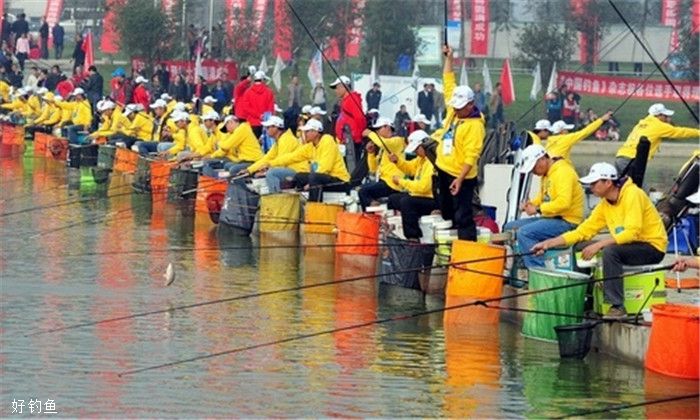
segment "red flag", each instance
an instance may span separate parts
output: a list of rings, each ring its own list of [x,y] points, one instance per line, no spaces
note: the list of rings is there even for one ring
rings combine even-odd
[[[83,41],[82,49],[85,54],[84,72],[87,73],[87,69],[94,64],[93,41],[93,39],[91,31],[88,31]]]
[[[502,100],[505,107],[515,101],[515,95],[514,86],[509,60],[505,59],[503,63],[502,72],[501,71],[500,81],[502,89]]]
[[[694,0],[692,6],[692,33],[694,34],[700,32],[700,0]]]
[[[274,44],[273,52],[275,56],[279,55],[283,61],[291,61],[292,57],[292,28],[290,24],[288,13],[287,6],[284,0],[275,0],[274,5],[274,19],[275,23]]]

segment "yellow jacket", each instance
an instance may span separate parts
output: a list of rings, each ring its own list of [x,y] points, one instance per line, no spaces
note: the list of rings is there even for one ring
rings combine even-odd
[[[398,182],[402,189],[408,192],[410,196],[418,197],[433,198],[432,183],[432,177],[434,173],[434,167],[428,158],[422,157],[418,157],[409,161],[400,158],[398,162],[398,166],[400,170],[413,177],[413,180],[402,179]]]
[[[142,111],[135,114],[134,119],[130,123],[128,127],[125,131],[127,135],[138,138],[141,141],[147,141],[145,142],[153,141],[153,135],[155,130],[154,125],[154,121],[152,116]]]
[[[26,111],[25,116],[30,118],[39,116],[42,111],[41,101],[39,97],[35,95],[31,95],[27,101],[27,107]]]
[[[214,128],[211,132],[208,132],[206,128],[204,128],[205,137],[204,144],[194,152],[202,156],[209,156],[215,152],[218,148],[218,144],[224,137],[224,133],[220,132],[220,128],[222,125],[220,124],[219,126]]]
[[[648,159],[651,160],[659,148],[662,138],[678,139],[691,138],[699,139],[700,135],[700,130],[696,128],[676,127],[662,121],[655,116],[649,115],[637,123],[628,136],[626,141],[618,151],[616,157],[626,157],[630,159],[636,158],[637,146],[641,137],[643,136],[647,137],[650,143],[650,149]]]
[[[554,135],[550,135],[546,141],[545,149],[550,157],[561,157],[569,161],[570,161],[570,154],[571,150],[575,144],[587,138],[595,133],[603,123],[603,119],[599,118],[577,131],[566,134]]]
[[[292,153],[302,146],[300,142],[288,128],[278,139],[277,139],[271,149],[260,159],[246,169],[251,173],[257,172],[264,164],[274,161],[277,157],[284,156]],[[286,166],[290,169],[298,173],[308,173],[310,169],[308,161],[299,161]]]
[[[284,166],[289,167],[291,164],[305,161],[309,162],[312,172],[328,175],[339,179],[344,182],[348,182],[350,177],[339,149],[338,144],[331,135],[324,134],[316,145],[310,142],[298,148],[292,153],[278,157],[270,162],[270,166]]]
[[[60,107],[54,103],[55,104],[48,104],[51,108],[51,115],[45,120],[41,123],[46,126],[52,126],[58,124],[61,120],[64,111]]]
[[[560,217],[572,224],[579,224],[583,221],[584,205],[584,191],[578,180],[578,176],[572,165],[567,161],[562,158],[553,163],[546,175],[542,177],[540,190],[537,196],[531,201],[534,206],[539,207],[542,216],[551,218]]]
[[[205,132],[199,125],[190,123],[185,129],[178,129],[173,135],[174,146],[167,151],[173,155],[185,150],[187,148],[191,151],[195,151],[201,148],[205,143]]]
[[[447,106],[447,114],[455,117],[445,120],[448,125],[446,129],[440,131],[440,137],[432,136],[438,141],[436,165],[441,170],[455,177],[460,175],[463,165],[468,164],[472,167],[464,179],[471,179],[476,177],[478,172],[478,161],[481,154],[485,132],[485,120],[482,114],[476,115],[461,119],[456,117],[452,108]],[[454,72],[443,74],[445,89],[445,99],[446,103],[450,100],[456,84]]]
[[[262,149],[249,123],[243,122],[231,133],[227,133],[225,137],[219,142],[219,149],[211,155],[214,158],[226,157],[233,162],[255,162],[263,157]]]
[[[18,97],[14,99],[9,103],[4,104],[0,105],[3,109],[7,109],[12,111],[14,112],[23,113],[27,105],[26,102]]]
[[[10,85],[6,82],[4,80],[0,80],[0,97],[4,103],[10,101]]]
[[[79,102],[75,101],[71,102],[59,102],[58,104],[62,109],[70,111],[70,121],[75,125],[82,125],[87,126],[91,125],[92,121],[92,111],[90,103],[86,99]]]
[[[393,176],[404,177],[404,173],[397,165],[390,161],[390,154],[392,153],[398,156],[402,155],[405,148],[405,142],[402,137],[380,138],[380,136],[373,131],[367,137],[380,149],[376,154],[368,154],[368,166],[370,172],[376,172],[379,179],[385,182],[392,189],[399,191],[400,187],[395,185],[392,180]],[[390,149],[387,152],[386,148]],[[376,162],[379,158],[379,163]]]
[[[589,217],[574,230],[568,232],[563,235],[567,245],[590,239],[605,226],[618,244],[625,244],[635,242],[643,242],[648,243],[661,252],[666,252],[668,240],[664,225],[656,209],[647,195],[629,179],[622,186],[617,202],[613,204],[609,203],[606,199],[602,199],[592,212]]]
[[[41,112],[38,116],[33,122],[34,125],[44,124],[44,122],[50,119],[52,115],[56,110],[56,106],[51,103],[46,102],[43,106]]]

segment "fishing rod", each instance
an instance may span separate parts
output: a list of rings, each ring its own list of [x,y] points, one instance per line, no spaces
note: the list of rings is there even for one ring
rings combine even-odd
[[[636,403],[631,403],[610,405],[600,409],[578,411],[573,413],[558,417],[553,417],[553,419],[562,419],[582,417],[594,414],[598,414],[624,410],[626,409],[645,406],[665,403],[678,401],[700,397],[700,393],[693,394],[689,394],[653,400],[647,400]]]
[[[173,307],[165,309],[155,310],[118,317],[81,323],[63,327],[34,332],[26,335],[27,336],[39,335],[83,327],[116,322],[129,319],[145,317],[152,315],[177,311],[223,303],[227,303],[235,301],[244,300],[266,296],[282,293],[286,293],[332,285],[372,279],[397,274],[406,274],[429,269],[451,267],[460,264],[484,262],[502,258],[514,258],[524,254],[512,254],[512,255],[493,257],[488,257],[445,264],[394,271],[387,273],[377,273],[370,275],[359,276],[341,279],[334,279],[312,284],[273,290],[244,295],[240,295],[231,297]]]
[[[696,113],[681,94],[675,85],[649,50],[647,46],[642,41],[636,32],[632,28],[627,20],[612,0],[608,0],[608,2],[638,42],[644,51],[654,64],[683,103],[696,122],[700,122],[700,121]]]
[[[212,358],[220,356],[244,352],[250,350],[273,346],[284,343],[302,340],[319,336],[333,334],[340,332],[358,329],[370,326],[415,318],[431,314],[444,312],[478,305],[483,306],[492,302],[499,302],[505,300],[568,288],[581,286],[591,282],[578,282],[542,289],[503,296],[476,300],[455,305],[391,317],[377,319],[370,321],[338,328],[324,330],[312,333],[298,335],[272,341],[236,348],[214,353],[210,353],[185,359],[165,363],[121,372],[117,375],[120,377],[144,372]],[[604,281],[622,278],[620,276],[613,276],[605,279],[595,280],[598,281]],[[634,274],[641,274],[649,271],[649,269],[644,269]]]

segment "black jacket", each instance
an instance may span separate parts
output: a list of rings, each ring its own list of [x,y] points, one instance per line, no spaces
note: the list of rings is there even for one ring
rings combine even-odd
[[[372,89],[366,93],[366,98],[365,98],[367,103],[368,109],[379,109],[379,105],[381,101],[382,93],[380,89],[376,91]]]

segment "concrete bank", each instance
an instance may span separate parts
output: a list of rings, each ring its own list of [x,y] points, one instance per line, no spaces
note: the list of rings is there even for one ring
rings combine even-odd
[[[614,157],[618,149],[622,146],[623,142],[613,142],[603,141],[587,140],[581,142],[574,147],[571,155],[581,155],[600,156],[606,158]],[[696,143],[681,143],[670,141],[663,142],[655,158],[681,158],[688,159],[694,150],[700,149],[700,144]]]

